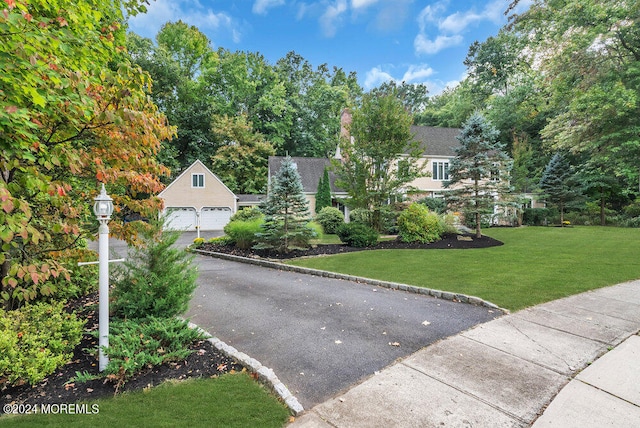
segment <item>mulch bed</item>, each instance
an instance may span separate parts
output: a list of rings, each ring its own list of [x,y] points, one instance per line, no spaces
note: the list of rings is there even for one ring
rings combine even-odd
[[[233,246],[226,246],[217,244],[205,243],[199,247],[200,250],[216,252],[252,258],[266,258],[283,260],[309,256],[330,255],[358,251],[362,251],[386,249],[470,249],[486,248],[503,245],[502,242],[487,236],[476,238],[475,235],[465,234],[445,234],[441,240],[429,244],[404,243],[397,239],[393,240],[380,242],[376,246],[364,248],[351,247],[344,244],[336,244],[318,245],[307,250],[293,250],[288,253],[278,253],[273,251],[267,250],[246,249],[246,250],[239,249]]]
[[[93,351],[97,348],[97,339],[88,333],[85,333],[80,344],[76,347],[72,360],[36,385],[32,386],[28,385],[12,386],[0,385],[0,404],[54,404],[70,403],[110,396],[126,391],[132,391],[158,385],[166,380],[216,376],[226,373],[243,370],[242,366],[218,351],[209,341],[200,341],[190,346],[194,352],[184,361],[174,362],[146,369],[128,381],[119,388],[115,382],[103,379],[92,380],[82,383],[70,381],[79,373],[98,374],[98,360]],[[274,259],[289,259],[299,257],[335,254],[382,249],[471,249],[484,248],[502,245],[502,242],[486,236],[480,238],[470,235],[447,234],[439,241],[428,244],[409,244],[396,240],[382,242],[373,247],[363,248],[350,247],[343,244],[319,245],[306,251],[293,251],[287,254],[280,254],[263,250],[240,250],[233,247],[208,244],[203,244],[200,249],[250,257],[262,257]],[[87,332],[97,329],[97,292],[76,300],[70,301],[67,306],[67,310],[76,310],[80,318],[88,320],[85,327]]]
[[[97,292],[79,299],[70,301],[67,306],[67,310],[76,310],[80,318],[87,319],[86,330],[81,342],[76,348],[72,360],[36,385],[0,386],[0,404],[54,404],[71,403],[111,396],[121,392],[139,390],[152,386],[156,386],[166,380],[173,379],[181,380],[189,378],[212,377],[231,372],[243,370],[243,366],[221,353],[208,341],[199,341],[191,346],[193,353],[183,361],[169,363],[147,369],[132,378],[119,388],[115,381],[100,379],[92,380],[82,383],[70,381],[80,373],[86,372],[95,375],[99,374],[97,356],[92,353],[97,347],[97,339],[87,332],[98,328]]]

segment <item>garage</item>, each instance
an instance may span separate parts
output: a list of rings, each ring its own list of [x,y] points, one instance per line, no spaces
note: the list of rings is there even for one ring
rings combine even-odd
[[[231,208],[227,207],[203,207],[201,212],[200,219],[201,223],[200,224],[202,231],[222,230],[229,221],[232,214]]]
[[[166,224],[169,230],[195,231],[197,223],[196,209],[192,207],[169,207],[166,212]]]

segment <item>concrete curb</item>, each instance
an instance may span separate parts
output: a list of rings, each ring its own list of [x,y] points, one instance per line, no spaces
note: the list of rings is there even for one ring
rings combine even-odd
[[[189,322],[189,327],[199,331],[209,338],[206,339],[217,349],[228,357],[235,360],[248,369],[251,373],[255,373],[258,377],[258,381],[267,387],[281,398],[294,416],[298,416],[305,411],[295,396],[293,396],[286,386],[282,383],[271,369],[262,365],[259,361],[238,350],[206,332],[196,324]]]
[[[263,267],[323,277],[356,282],[378,287],[398,290],[425,295],[452,301],[486,307],[490,309],[498,310],[508,315],[511,312],[479,297],[462,294],[398,283],[371,279],[362,277],[314,269],[295,266],[263,259],[257,259],[191,248],[190,250],[196,253],[226,260],[257,265]]]

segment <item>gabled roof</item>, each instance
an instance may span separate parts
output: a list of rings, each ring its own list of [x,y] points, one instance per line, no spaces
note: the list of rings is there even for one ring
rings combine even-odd
[[[301,178],[304,192],[307,193],[317,193],[319,180],[323,176],[325,167],[329,168],[329,179],[332,192],[344,192],[335,186],[335,182],[336,178],[334,173],[330,170],[331,160],[324,158],[291,157],[292,160],[296,166]],[[275,156],[270,156],[268,161],[269,165],[269,177],[275,176],[280,168],[285,157]]]
[[[201,166],[206,172],[206,173],[210,175],[224,187],[230,194],[235,195],[222,181],[199,160],[196,160],[188,167],[175,179],[163,190],[157,196],[162,197],[164,193],[168,191],[173,184],[180,181],[186,175],[197,165]]]
[[[419,142],[425,156],[438,156],[455,157],[455,148],[459,148],[460,144],[457,138],[462,130],[458,128],[447,128],[424,126],[411,126],[411,132],[414,136],[414,139]]]

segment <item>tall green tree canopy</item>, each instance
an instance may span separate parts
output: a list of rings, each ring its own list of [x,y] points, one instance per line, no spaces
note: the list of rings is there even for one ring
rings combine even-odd
[[[552,118],[542,132],[543,137],[557,148],[577,152],[586,152],[599,158],[601,162],[618,163],[619,173],[637,175],[640,164],[640,126],[639,83],[640,75],[640,3],[628,1],[591,0],[587,1],[569,0],[570,1],[536,3],[516,21],[518,30],[532,35],[536,45],[530,45],[537,56],[545,58],[540,63],[540,68],[547,78],[552,90],[551,102],[557,106],[558,114]]]

